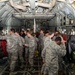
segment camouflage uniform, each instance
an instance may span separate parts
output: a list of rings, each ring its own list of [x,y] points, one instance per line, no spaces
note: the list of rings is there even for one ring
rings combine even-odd
[[[58,69],[59,68],[58,65],[58,57],[59,55],[64,56],[66,54],[66,50],[63,49],[53,41],[49,38],[51,37],[47,37],[47,39],[46,37],[44,43],[45,41],[44,46],[44,48],[42,52],[42,57],[44,61],[44,63],[42,67],[42,73],[43,71],[44,75],[48,75],[46,74],[51,75],[57,75]],[[43,69],[43,67],[44,67],[44,68]]]
[[[15,34],[11,34],[13,35],[0,36],[0,39],[6,39],[7,43],[7,49],[9,60],[10,67],[10,71],[14,71],[15,67],[18,57],[18,45],[22,45],[21,44],[18,38]]]
[[[38,38],[34,36],[35,40],[35,48],[37,51],[38,42]]]
[[[39,53],[41,56],[41,53],[44,47],[44,41],[43,40],[44,34],[40,34],[39,37]]]
[[[35,51],[35,44],[36,46],[35,42],[35,38],[34,37],[30,37],[32,38],[29,38],[29,45],[28,43],[29,51],[29,62],[32,67],[33,65],[33,59]]]
[[[63,73],[63,58],[59,53],[58,59],[59,67],[59,71],[62,71]],[[64,50],[66,49],[65,44],[64,45],[62,44],[59,46],[63,49],[61,50],[65,49]]]
[[[24,62],[23,55],[23,46],[25,41],[24,41],[23,37],[19,36],[19,40],[21,44],[22,45],[18,46],[18,51],[19,49],[18,54],[19,58],[22,66]]]
[[[25,58],[28,58],[29,52],[29,48],[27,47],[25,47]],[[25,36],[25,44],[29,44],[29,40],[28,36]]]

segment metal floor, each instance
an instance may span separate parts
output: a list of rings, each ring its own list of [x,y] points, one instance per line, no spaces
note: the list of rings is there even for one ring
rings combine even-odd
[[[7,60],[9,59],[5,58],[2,60],[0,60],[0,75],[11,75],[9,74],[14,75],[40,75],[41,68],[42,66],[42,62],[40,61],[42,61],[41,57],[35,57],[34,60],[34,69],[32,71],[29,65],[25,60],[24,64],[24,68],[20,68],[19,65],[12,74],[10,73]],[[65,74],[62,75],[75,75],[75,63],[71,63],[73,64],[62,65],[64,66],[64,70],[63,68]],[[59,75],[61,75],[60,72]]]
[[[35,57],[34,60],[34,68],[35,69],[31,70],[29,64],[25,62],[24,64],[24,68],[20,68],[19,65],[12,74],[13,75],[40,75],[41,65],[42,67],[41,57]],[[2,60],[5,62],[0,64],[3,64],[1,65],[0,66],[0,75],[10,75],[10,73],[8,65],[7,60]]]

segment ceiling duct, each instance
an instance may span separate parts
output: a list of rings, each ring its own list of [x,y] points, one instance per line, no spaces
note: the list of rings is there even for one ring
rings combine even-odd
[[[13,15],[13,16],[19,19],[35,19],[33,18],[38,19],[50,19],[56,15],[53,14],[46,14],[48,15],[42,14],[38,14],[34,15],[30,14],[22,14],[16,13],[14,14]]]
[[[53,7],[54,5],[55,7],[56,1],[57,0],[53,0],[48,3],[37,2],[36,5],[37,6],[45,8],[49,8],[52,9]]]
[[[75,19],[75,10],[72,6],[72,4],[71,4],[66,1],[62,1],[60,0],[56,5],[52,11],[50,12],[53,13],[57,13],[61,12],[66,15],[67,15],[69,19]]]
[[[23,5],[21,4],[22,5],[16,4],[13,0],[9,0],[10,3],[12,7],[25,11],[26,11],[26,6],[29,6],[29,3],[24,3]]]

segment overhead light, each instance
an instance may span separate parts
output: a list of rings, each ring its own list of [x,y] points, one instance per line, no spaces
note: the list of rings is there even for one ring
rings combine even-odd
[[[73,24],[74,20],[71,20],[71,24]]]

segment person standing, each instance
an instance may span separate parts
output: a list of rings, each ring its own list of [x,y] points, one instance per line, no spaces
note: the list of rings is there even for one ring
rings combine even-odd
[[[22,65],[19,67],[23,68],[24,67],[24,63],[23,54],[23,48],[24,42],[24,38],[19,35],[19,32],[15,32],[15,33],[18,37],[20,42],[20,45],[18,45],[18,56],[20,61],[17,61]]]
[[[39,48],[39,54],[41,57],[41,53],[44,47],[44,40],[43,42],[44,34],[44,30],[42,28],[40,31],[40,34],[38,38],[39,40],[38,44]]]
[[[66,50],[66,48],[64,40],[62,41],[61,37],[59,36],[55,38],[55,40],[56,44],[60,46],[62,49],[62,50]],[[58,73],[61,73],[59,74],[63,75],[63,56],[60,55],[62,54],[59,54],[58,59],[59,68]]]
[[[57,75],[58,73],[58,66],[59,68],[58,61],[58,57],[59,55],[64,56],[66,54],[66,50],[62,49],[60,46],[55,43],[55,41],[52,41],[51,37],[53,37],[51,35],[45,38],[44,48],[42,52],[43,63],[45,64],[43,64],[44,68],[42,71],[43,75]]]
[[[24,53],[25,51],[24,55],[25,61],[28,62],[28,56],[29,58],[28,54],[29,56],[29,50],[28,46],[25,46],[25,49]],[[29,44],[29,37],[27,36],[27,32],[26,30],[26,35],[24,39],[25,43],[25,44]]]
[[[7,41],[7,49],[9,61],[10,72],[13,72],[15,68],[18,57],[18,44],[21,45],[19,40],[17,36],[15,34],[15,29],[12,28],[11,30],[10,28],[9,35],[1,36],[0,34],[0,39],[3,39]]]
[[[32,31],[31,30],[27,30],[27,35],[29,39],[29,43],[24,45],[29,48],[29,63],[32,69],[34,64],[33,62],[34,60],[33,61],[35,50],[36,45],[35,47],[36,43],[35,45],[35,39],[32,35]]]

